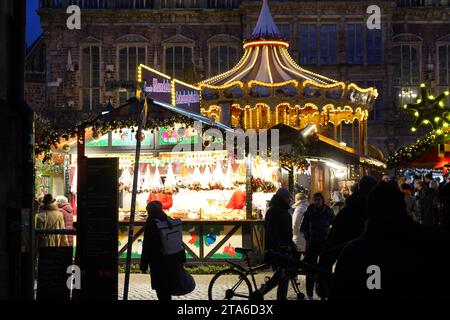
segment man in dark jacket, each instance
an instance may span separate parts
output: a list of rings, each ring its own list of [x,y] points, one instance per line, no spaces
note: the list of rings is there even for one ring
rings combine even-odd
[[[169,219],[162,209],[162,203],[158,201],[152,201],[147,206],[148,217],[146,222],[144,236],[143,246],[140,264],[140,270],[145,274],[150,264],[151,281],[152,289],[156,290],[157,294],[159,300],[171,300],[172,290],[176,287],[177,283],[180,266],[186,261],[185,251],[183,250],[179,253],[168,255],[163,255],[161,251],[162,246],[161,242],[160,233],[156,226],[157,220],[162,221],[166,221]]]
[[[289,213],[291,197],[290,191],[281,187],[272,198],[269,204],[269,208],[265,217],[265,250],[278,250],[282,247],[295,247],[292,238],[292,217]]]
[[[370,191],[377,183],[375,178],[368,176],[362,176],[358,185],[358,190],[353,194],[347,198],[345,207],[337,214],[329,233],[325,250],[320,257],[319,265],[330,272],[344,246],[350,241],[360,236],[364,229],[367,218],[367,197]],[[326,297],[329,293],[329,289],[331,285],[330,279],[321,279],[318,292],[322,297]]]

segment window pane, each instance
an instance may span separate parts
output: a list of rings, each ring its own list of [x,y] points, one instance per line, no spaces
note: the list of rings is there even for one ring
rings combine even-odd
[[[88,89],[83,89],[82,92],[82,103],[83,103],[82,107],[83,111],[89,111],[90,109],[90,90]]]
[[[381,62],[382,43],[381,42],[381,30],[376,29],[372,30],[368,29],[366,33],[366,58],[367,64],[380,64]]]
[[[211,76],[216,75],[219,73],[219,61],[218,57],[219,47],[212,47],[210,53],[210,62],[211,70],[210,68]]]
[[[317,26],[315,25],[309,24],[300,25],[300,30],[299,53],[300,55],[299,59],[300,64],[317,64],[317,30],[316,32]]]
[[[337,47],[336,49],[337,42],[336,25],[321,25],[320,30],[320,64],[336,64],[336,55]]]
[[[83,49],[82,58],[82,86],[85,87],[90,87],[91,69],[91,64],[90,47],[88,47]]]
[[[174,48],[172,47],[168,47],[170,48],[166,48],[165,67],[165,72],[170,75],[173,75],[173,52]]]
[[[449,56],[450,45],[446,46],[440,46],[439,49],[439,84],[443,85],[447,85],[448,84],[450,79],[448,77],[449,69],[449,65],[450,61]]]
[[[99,48],[97,47],[92,47],[92,87],[99,87],[100,79],[100,63]]]
[[[143,64],[147,63],[146,62],[145,52],[146,54],[146,48],[141,47],[139,48],[138,49],[138,65]]]
[[[128,48],[124,48],[119,50],[119,80],[126,80],[127,78],[127,54]]]
[[[233,67],[237,62],[237,49],[233,47],[229,47],[229,68]]]
[[[219,73],[221,73],[228,69],[228,48],[224,46],[222,46],[220,47],[219,60]]]
[[[98,88],[96,89],[92,89],[92,110],[99,110],[97,109],[101,108],[100,103],[100,92]]]
[[[129,71],[128,76],[126,80],[134,80],[136,79],[137,63],[137,48],[135,47],[129,47],[129,58],[128,56]]]
[[[173,76],[177,78],[179,78],[183,73],[183,66],[184,68],[183,61],[183,47],[175,47],[174,50],[175,51],[174,70]]]

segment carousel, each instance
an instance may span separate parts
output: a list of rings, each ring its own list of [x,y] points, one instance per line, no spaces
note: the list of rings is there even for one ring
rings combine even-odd
[[[367,127],[368,114],[378,94],[376,88],[360,88],[356,84],[339,81],[311,72],[297,65],[288,52],[289,44],[280,34],[274,22],[266,0],[264,0],[258,21],[250,38],[243,42],[244,55],[235,67],[228,71],[199,83],[202,100],[201,113],[220,122],[245,129],[269,129],[281,123],[299,130],[310,124],[315,124],[320,134],[327,136],[338,142],[343,142],[343,126],[351,126],[351,146],[357,149],[359,154],[368,154]]]

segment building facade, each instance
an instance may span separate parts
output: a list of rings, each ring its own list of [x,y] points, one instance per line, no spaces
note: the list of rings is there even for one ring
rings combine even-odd
[[[238,61],[242,53],[242,41],[249,36],[258,18],[261,1],[218,0],[41,0],[39,12],[44,35],[28,50],[27,67],[26,99],[37,111],[60,127],[67,126],[100,112],[108,102],[117,107],[133,94],[133,89],[126,89],[126,84],[136,79],[137,65],[143,63],[188,82],[196,82],[229,69]],[[388,155],[401,146],[416,140],[423,132],[410,132],[411,118],[400,106],[417,98],[417,87],[423,82],[436,93],[450,87],[450,0],[347,1],[295,1],[271,0],[269,4],[278,28],[290,44],[289,51],[299,65],[319,74],[359,84],[363,87],[376,86],[379,96],[369,116],[369,142]],[[69,16],[65,10],[71,3],[81,7],[81,30],[69,30],[65,24]],[[372,13],[366,13],[371,5],[380,7],[381,29],[369,29],[367,22]],[[123,82],[122,89],[110,84],[118,81]]]

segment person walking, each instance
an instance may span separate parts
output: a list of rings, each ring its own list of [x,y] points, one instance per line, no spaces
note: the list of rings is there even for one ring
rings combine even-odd
[[[414,221],[420,221],[420,212],[417,203],[416,198],[413,196],[409,185],[405,183],[403,183],[400,187],[401,191],[404,195],[405,202],[406,204],[406,208],[407,212]]]
[[[306,242],[304,236],[300,231],[300,227],[303,219],[303,216],[307,209],[309,204],[304,193],[297,193],[295,196],[295,202],[293,206],[294,212],[292,218],[292,225],[293,241],[299,251],[305,252],[306,246]]]
[[[420,205],[421,209],[421,214],[422,224],[433,225],[437,224],[436,209],[436,203],[435,201],[437,197],[438,193],[438,189],[439,185],[437,181],[431,180],[428,185],[424,190]]]
[[[329,230],[333,222],[335,217],[332,211],[325,203],[325,199],[321,193],[316,193],[313,197],[313,203],[309,206],[304,215],[300,230],[304,234],[306,241],[305,261],[312,265],[317,265],[319,256],[325,247]],[[313,299],[315,280],[313,276],[306,276],[306,288],[308,299]]]
[[[42,205],[37,216],[36,225],[36,229],[54,230],[57,229],[65,229],[64,218],[55,201],[51,194],[46,194],[43,199]],[[66,235],[56,234],[41,234],[38,239],[39,245],[41,247],[50,247],[69,246],[68,240]]]
[[[179,269],[186,260],[185,250],[171,255],[163,255],[162,250],[162,244],[160,234],[156,224],[158,221],[167,221],[168,217],[163,210],[163,204],[159,201],[150,201],[146,208],[148,215],[145,227],[143,244],[140,265],[140,270],[145,274],[150,265],[151,283],[152,288],[156,291],[158,299],[164,301],[171,300],[173,291],[177,284],[177,278],[179,273]]]
[[[69,230],[73,229],[73,215],[74,211],[68,200],[65,196],[57,196],[56,199],[56,203],[59,209],[63,215],[65,227],[65,229],[69,229]],[[73,235],[68,235],[67,237],[69,245],[69,246],[73,246]]]
[[[285,250],[289,248],[297,248],[293,240],[292,217],[289,212],[291,199],[291,193],[286,188],[280,188],[272,198],[269,204],[269,208],[265,217],[265,249],[266,251],[265,260],[270,263],[271,262],[270,253],[275,252],[279,252],[284,253]],[[271,280],[271,283],[278,283],[279,280],[286,278],[286,275],[293,271],[282,266],[278,265],[274,265],[274,275]],[[289,281],[279,284],[283,297],[287,297]]]

